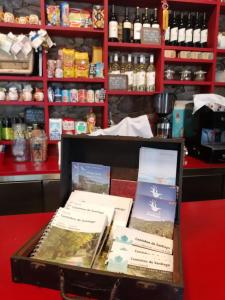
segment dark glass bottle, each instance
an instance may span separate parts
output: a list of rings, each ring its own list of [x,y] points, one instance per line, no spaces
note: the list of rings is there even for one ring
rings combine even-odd
[[[159,27],[158,16],[158,12],[157,8],[154,8],[154,15],[152,24],[152,28],[159,28],[160,26]]]
[[[203,18],[201,29],[201,34],[200,43],[201,47],[207,47],[208,35],[208,28],[206,22],[206,14],[204,11]]]
[[[148,8],[145,8],[145,13],[143,17],[143,21],[142,21],[144,29],[145,28],[150,28],[151,26],[148,15]]]
[[[193,31],[193,46],[196,47],[200,47],[201,34],[201,30],[199,20],[199,14],[200,13],[196,12],[195,19],[195,23]]]
[[[135,43],[140,43],[141,41],[141,35],[142,23],[140,18],[139,7],[136,7],[136,13],[133,25],[134,30],[134,34],[133,38]]]
[[[125,17],[123,23],[123,42],[130,42],[131,38],[131,29],[132,25],[129,18],[129,10],[127,6],[125,9]]]
[[[181,12],[180,19],[180,21],[178,31],[178,45],[180,46],[184,46],[185,44],[185,34],[186,30],[184,22],[184,17],[183,12]]]
[[[177,45],[178,41],[178,26],[176,14],[176,11],[174,11],[173,14],[171,27],[170,32],[170,45],[174,45],[173,46]]]
[[[117,42],[118,40],[118,24],[117,17],[115,13],[115,7],[116,6],[112,5],[112,9],[111,14],[109,21],[109,41],[113,42]]]
[[[170,34],[171,26],[172,18],[172,14],[170,10],[168,12],[169,15],[168,20],[168,27],[165,32],[165,43],[166,45],[170,45]]]
[[[193,28],[191,16],[191,14],[189,11],[188,16],[188,17],[186,29],[185,42],[185,46],[193,46]]]

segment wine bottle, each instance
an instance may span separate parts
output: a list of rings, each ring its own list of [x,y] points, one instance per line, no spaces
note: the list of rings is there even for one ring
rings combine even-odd
[[[193,27],[191,18],[191,14],[189,11],[188,16],[188,17],[186,29],[185,42],[185,46],[193,46]]]
[[[135,91],[137,91],[137,80],[138,64],[138,58],[135,54],[134,59],[133,74],[133,86],[132,90]]]
[[[140,63],[139,63],[136,76],[137,76],[137,90],[140,91],[145,91],[146,87],[146,72],[145,57],[144,55],[140,55]]]
[[[120,66],[119,62],[118,53],[115,53],[114,56],[114,58],[111,69],[111,74],[120,74]]]
[[[193,46],[196,47],[200,47],[201,31],[200,25],[199,22],[199,14],[200,13],[196,12],[195,21],[195,23],[193,31]]]
[[[117,18],[115,12],[115,7],[116,6],[112,5],[112,9],[110,18],[109,23],[109,41],[113,42],[117,42],[118,40],[118,23]]]
[[[143,22],[143,27],[146,28],[150,28],[151,26],[148,16],[148,8],[145,8],[145,12],[143,20],[142,24]]]
[[[129,17],[129,10],[127,6],[125,9],[125,17],[123,23],[123,42],[125,42],[129,43],[131,39],[131,26],[132,28],[131,23]]]
[[[156,75],[154,63],[154,55],[151,54],[150,57],[150,62],[147,68],[146,75],[146,90],[149,91],[155,91],[155,81]]]
[[[171,27],[170,32],[170,45],[174,45],[173,46],[177,45],[178,41],[178,26],[176,14],[176,11],[173,11],[173,15]]]
[[[157,9],[158,8],[154,8],[154,15],[152,24],[152,28],[160,28],[160,26],[158,22]]]
[[[135,43],[140,43],[141,41],[141,34],[142,24],[140,19],[139,8],[140,7],[136,7],[136,15],[134,21],[134,36],[133,38]]]
[[[201,36],[200,41],[201,47],[207,47],[208,35],[208,30],[206,22],[206,13],[204,12],[203,16],[203,20],[201,28]]]
[[[126,73],[125,72],[126,64],[126,60],[124,55],[121,56],[120,72],[122,74]]]
[[[128,79],[128,90],[131,91],[132,91],[133,87],[133,83],[134,71],[132,63],[132,56],[133,55],[129,54],[128,55],[127,63],[125,69],[125,74],[127,75]]]
[[[185,32],[186,30],[184,22],[184,17],[183,12],[181,12],[180,19],[180,21],[178,31],[178,45],[180,46],[184,46],[185,44]]]
[[[171,11],[170,10],[168,11],[169,17],[168,26],[165,32],[165,43],[166,45],[170,45],[170,33],[172,17]]]

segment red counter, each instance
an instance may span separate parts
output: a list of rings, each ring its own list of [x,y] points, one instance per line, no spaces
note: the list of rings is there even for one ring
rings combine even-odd
[[[225,200],[215,200],[213,201],[206,201],[182,203],[181,212],[181,232],[183,261],[184,281],[184,300],[225,300],[224,272],[225,262]],[[61,299],[58,291],[51,290],[29,285],[15,283],[11,282],[10,263],[9,257],[45,224],[46,224],[52,215],[50,212],[45,214],[37,214],[10,216],[4,216],[0,217],[0,229],[1,227],[0,244],[0,268],[1,272],[0,279],[0,291],[1,299],[12,300],[57,300]]]

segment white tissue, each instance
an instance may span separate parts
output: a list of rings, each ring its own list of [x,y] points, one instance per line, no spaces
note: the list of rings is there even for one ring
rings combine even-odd
[[[195,95],[194,96],[194,107],[193,114],[201,108],[201,107],[206,106],[208,107],[215,112],[216,111],[225,111],[225,97],[215,94],[197,94]]]

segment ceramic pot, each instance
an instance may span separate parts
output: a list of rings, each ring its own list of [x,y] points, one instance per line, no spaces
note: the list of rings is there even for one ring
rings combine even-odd
[[[16,88],[17,87],[10,87],[9,90],[7,97],[7,99],[13,101],[17,101],[19,97],[18,92]]]
[[[5,91],[7,90],[3,88],[1,89],[0,90],[0,101],[4,101],[6,97]]]
[[[37,88],[34,94],[34,100],[38,102],[42,102],[44,99],[44,94],[42,90],[38,89]]]

